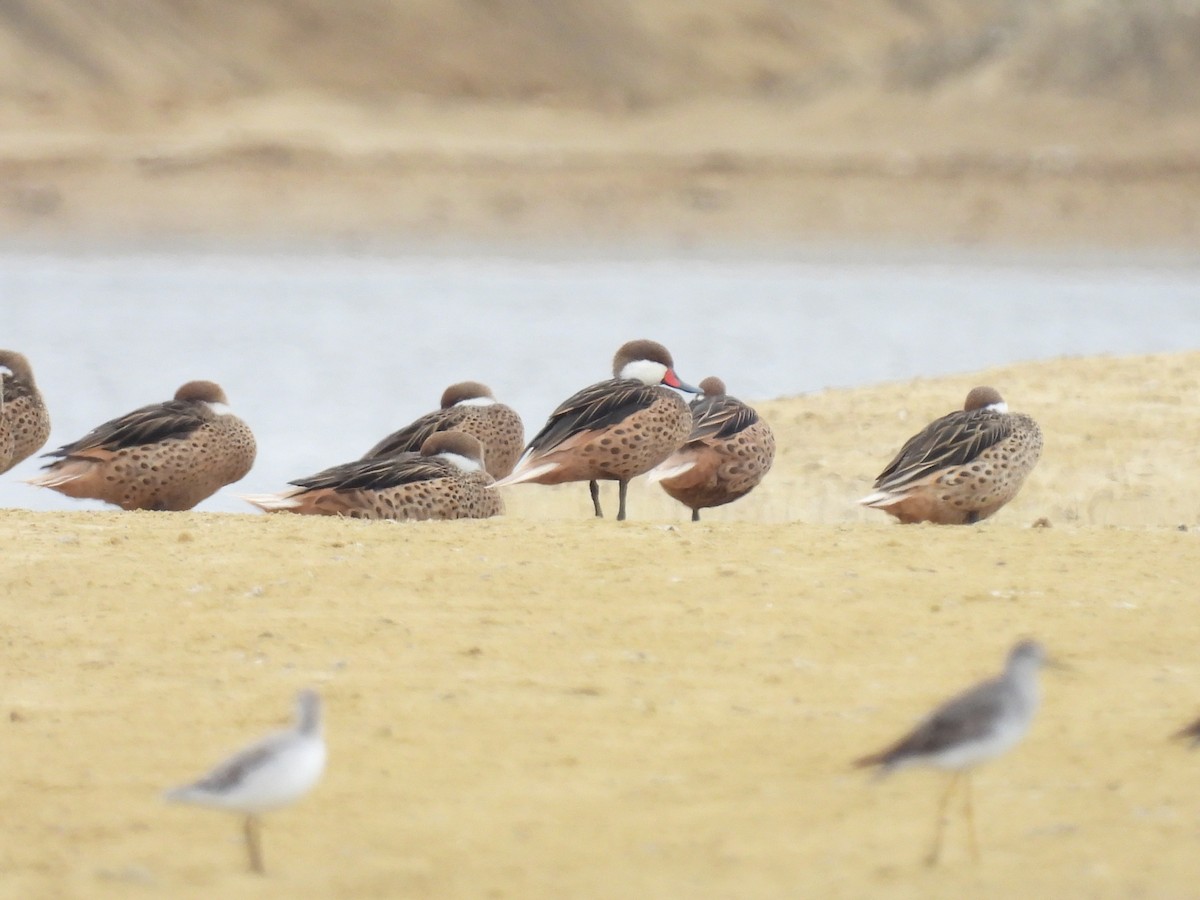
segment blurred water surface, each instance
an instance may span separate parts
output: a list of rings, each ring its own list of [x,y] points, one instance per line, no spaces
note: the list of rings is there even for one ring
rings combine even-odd
[[[435,407],[444,386],[463,379],[482,380],[522,414],[532,435],[557,403],[582,386],[609,376],[612,353],[627,338],[653,337],[671,348],[681,377],[694,383],[711,373],[725,378],[731,392],[747,400],[793,395],[826,388],[964,371],[1023,360],[1096,353],[1129,354],[1200,347],[1200,267],[1104,263],[991,264],[975,260],[790,262],[752,259],[554,260],[480,256],[388,258],[327,255],[15,255],[0,256],[0,346],[27,353],[53,415],[50,449],[77,438],[102,421],[147,403],[168,399],[183,381],[202,378],[218,381],[259,438],[258,463],[247,478],[202,504],[204,510],[249,511],[233,492],[277,490],[291,479],[358,456],[387,433]],[[0,478],[0,505],[55,510],[95,507],[19,483],[40,464],[33,458]]]

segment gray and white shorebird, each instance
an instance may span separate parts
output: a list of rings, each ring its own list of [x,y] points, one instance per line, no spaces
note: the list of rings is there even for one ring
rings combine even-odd
[[[862,505],[886,511],[902,523],[973,524],[987,518],[1013,499],[1040,457],[1043,446],[1042,431],[1030,415],[1011,413],[997,389],[984,385],[969,391],[962,409],[940,417],[910,438],[875,480],[873,492],[857,501]]]
[[[940,857],[947,807],[959,783],[964,783],[968,835],[972,857],[977,861],[979,857],[971,798],[970,775],[976,765],[1001,755],[1014,747],[1027,733],[1039,703],[1038,671],[1048,661],[1042,645],[1032,640],[1021,640],[1009,651],[1003,673],[978,684],[938,706],[909,733],[886,749],[854,761],[857,767],[880,766],[880,776],[912,765],[924,765],[950,771],[950,780],[939,804],[934,842],[925,860],[928,865],[935,865]]]
[[[289,805],[305,795],[320,779],[326,764],[326,748],[322,732],[320,698],[314,690],[301,690],[296,697],[296,719],[292,728],[275,732],[234,754],[197,781],[168,791],[165,800],[223,809],[244,814],[244,834],[250,869],[259,874],[264,872],[260,839],[260,817],[263,813]]]

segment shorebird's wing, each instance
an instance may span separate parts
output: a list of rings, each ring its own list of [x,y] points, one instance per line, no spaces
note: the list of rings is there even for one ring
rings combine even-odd
[[[1010,436],[1013,426],[1010,418],[987,408],[969,411],[958,411],[936,420],[906,442],[897,455],[880,474],[873,485],[878,490],[895,491],[940,469],[969,464],[985,450]]]
[[[186,437],[211,419],[211,409],[205,404],[187,400],[181,401],[173,400],[163,403],[148,405],[98,426],[76,441],[43,455],[63,458],[93,450],[116,451],[126,448]]]
[[[908,734],[892,745],[879,752],[855,761],[858,766],[879,765],[889,767],[901,764],[908,759],[930,756],[955,745],[969,743],[986,738],[991,732],[1003,713],[1004,697],[998,683],[993,680],[983,683],[937,708]]]
[[[657,388],[632,379],[609,379],[586,388],[566,400],[553,412],[545,425],[526,447],[525,455],[546,451],[557,446],[570,437],[583,432],[600,430],[619,423],[635,412],[650,407],[660,396]]]
[[[379,490],[422,481],[445,477],[450,473],[449,464],[443,459],[421,456],[415,453],[404,453],[398,455],[359,460],[330,468],[311,476],[289,482],[306,490],[329,489],[342,491],[357,490]]]
[[[735,398],[725,395],[719,395],[702,399],[692,404],[693,428],[686,442],[733,437],[758,421],[759,417],[755,410]]]
[[[287,742],[296,738],[294,732],[289,731],[271,734],[227,758],[198,780],[167,792],[167,799],[181,801],[202,801],[206,797],[218,797],[234,790],[244,783],[251,774],[276,757]]]
[[[405,452],[418,452],[426,439],[436,432],[454,429],[465,416],[464,409],[457,407],[451,407],[421,416],[410,424],[384,438],[367,452],[361,459],[369,459],[393,455]]]

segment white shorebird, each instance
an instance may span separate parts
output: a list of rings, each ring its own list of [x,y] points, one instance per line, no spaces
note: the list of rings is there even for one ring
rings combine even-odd
[[[1027,733],[1039,702],[1037,675],[1041,666],[1047,662],[1044,648],[1033,640],[1022,640],[1010,650],[1003,672],[999,676],[983,681],[939,706],[904,737],[884,750],[857,760],[855,766],[880,766],[880,775],[912,765],[925,765],[951,771],[951,778],[939,805],[934,843],[926,859],[927,864],[935,866],[940,856],[947,807],[959,781],[965,782],[965,809],[972,857],[977,861],[979,856],[975,833],[969,776],[974,766],[1004,753],[1016,745]]]
[[[310,790],[320,778],[326,762],[326,749],[321,727],[321,701],[315,690],[302,690],[296,697],[296,721],[292,728],[276,732],[234,754],[196,782],[167,791],[165,797],[168,801],[189,803],[234,811],[245,815],[244,833],[251,871],[263,873],[259,832],[260,814],[291,804]]]

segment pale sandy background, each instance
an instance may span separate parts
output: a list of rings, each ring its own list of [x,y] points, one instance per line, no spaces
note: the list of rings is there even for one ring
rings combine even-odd
[[[6,612],[0,890],[5,896],[584,897],[1188,897],[1194,895],[1200,834],[1200,759],[1168,736],[1200,712],[1196,564],[1200,493],[1195,397],[1200,355],[1072,360],[762,403],[784,450],[758,492],[695,527],[661,496],[635,484],[630,523],[591,520],[583,486],[509,488],[512,515],[492,521],[409,525],[225,514],[0,513],[0,584]],[[902,527],[852,505],[897,443],[980,381],[995,383],[1047,430],[1046,456],[1017,500],[979,528]],[[951,825],[943,869],[921,867],[941,780],[913,771],[876,784],[848,762],[894,738],[932,703],[997,668],[1011,641],[1034,634],[1073,669],[1044,677],[1045,702],[1027,742],[975,778],[983,863],[970,865],[960,820]],[[267,879],[246,875],[237,821],[221,813],[162,805],[159,793],[286,717],[293,691],[314,684],[328,701],[329,773],[310,798],[266,821]],[[795,521],[762,524],[777,509]]]
[[[19,0],[0,10],[0,232],[8,243],[91,247],[138,242],[175,246],[309,243],[355,249],[459,246],[465,243],[662,248],[790,246],[803,241],[1193,250],[1200,241],[1200,29],[1195,1],[957,3],[950,0],[605,0],[264,0],[187,3],[176,0]]]

